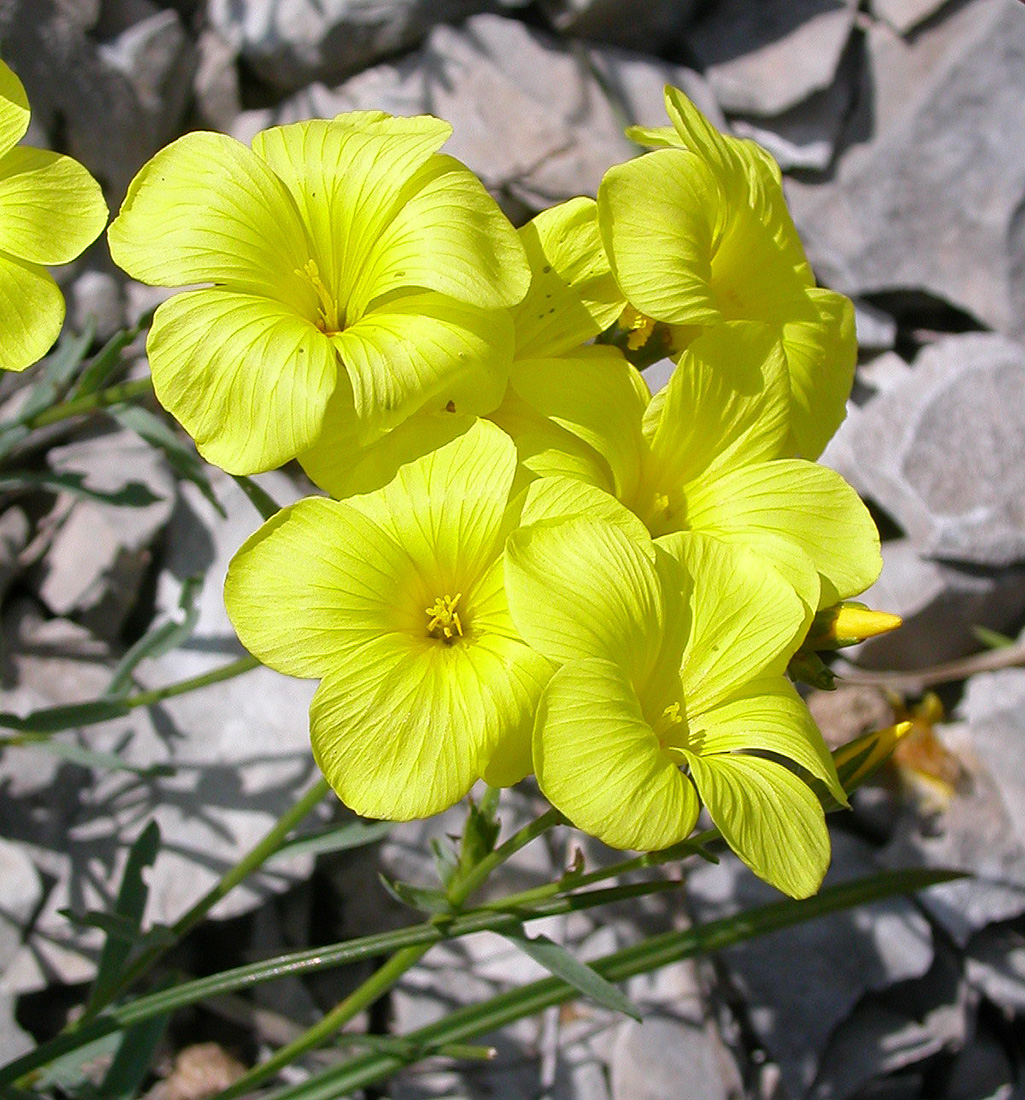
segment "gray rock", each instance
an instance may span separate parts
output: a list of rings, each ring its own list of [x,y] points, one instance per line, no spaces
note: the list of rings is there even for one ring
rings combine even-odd
[[[21,556],[28,543],[31,529],[26,513],[20,508],[12,506],[6,509],[0,516],[0,600],[1,602],[10,584],[20,573],[22,569]]]
[[[1018,0],[973,0],[906,42],[883,24],[872,25],[867,33],[868,57],[859,111],[851,124],[852,144],[840,157],[835,175],[824,184],[790,182],[787,193],[814,269],[825,284],[850,295],[919,289],[970,314],[988,326],[1013,336],[1025,332],[1025,265],[1021,261],[1025,222],[1025,123],[1020,112],[1025,54],[1025,14]]]
[[[157,500],[139,507],[118,506],[63,494],[56,506],[59,524],[41,568],[37,593],[55,615],[79,614],[81,621],[101,637],[114,640],[134,605],[153,554],[153,544],[172,514],[177,489],[175,479],[158,451],[128,432],[121,431],[51,449],[49,456],[51,468],[57,473],[83,473],[87,487],[113,493],[134,482],[148,490]]]
[[[680,1095],[681,1082],[686,1082],[687,1100],[726,1100],[740,1092],[739,1073],[720,1037],[711,1027],[699,1027],[667,1019],[651,1018],[639,1023],[628,1020],[620,1026],[611,1055],[612,1100],[662,1100]]]
[[[24,933],[43,896],[42,883],[37,869],[21,846],[0,837],[0,986],[3,982],[3,972],[20,947]]]
[[[698,58],[722,108],[728,112],[761,116],[779,115],[831,85],[854,26],[857,4],[854,0],[766,0],[755,6],[744,0],[723,0],[689,30],[686,41]]]
[[[5,992],[0,992],[0,1058],[5,1062],[28,1052],[37,1045],[34,1039],[18,1025],[15,1016],[17,998]]]
[[[870,8],[873,15],[887,23],[900,34],[906,34],[942,9],[951,0],[871,0]]]
[[[965,964],[968,981],[991,1001],[1009,1013],[1020,1014],[1025,1011],[1025,939],[1014,927],[994,925],[983,929],[969,940],[966,946]]]
[[[944,559],[980,566],[1001,567],[1025,560],[1025,347],[993,334],[968,334],[944,339],[922,350],[903,382],[890,387],[842,426],[838,443],[854,459],[853,468],[843,470],[858,490],[875,501],[898,523],[924,557]]]
[[[60,0],[4,0],[0,5],[0,39],[4,44],[4,56],[25,83],[36,123],[51,132],[58,119],[70,152],[108,185],[115,200],[122,196],[132,176],[149,156],[177,134],[190,88],[194,54],[177,13],[144,6],[145,17],[125,27],[114,37],[98,44],[91,33],[93,5],[78,10]]]
[[[208,10],[209,23],[234,47],[266,82],[290,92],[314,81],[335,82],[390,55],[415,46],[435,24],[464,18],[488,6],[480,0],[437,0],[430,5],[414,0],[288,0],[211,0]]]
[[[873,906],[832,915],[755,939],[725,950],[720,956],[748,1005],[751,1022],[770,1055],[779,1063],[783,1084],[790,1094],[803,1096],[816,1077],[821,1053],[832,1031],[866,992],[884,989],[897,982],[923,976],[934,960],[930,927],[911,901],[900,897]],[[779,900],[778,894],[748,872],[735,858],[725,858],[719,866],[696,865],[688,876],[689,895],[701,921],[727,917],[753,906]],[[869,846],[837,830],[833,830],[833,862],[826,884],[864,876],[877,869]]]
[[[891,350],[895,345],[897,333],[897,325],[893,316],[865,301],[856,301],[855,306],[855,315],[856,333],[859,351],[863,353],[875,353]]]
[[[958,1054],[953,1063],[945,1092],[945,1100],[1011,1100],[1017,1075],[1002,1041],[988,1030],[980,1031],[974,1041]]]
[[[1021,816],[1019,787],[1005,761],[998,761],[996,774],[983,759],[983,744],[993,734],[976,737],[975,723],[955,722],[941,728],[944,747],[956,756],[964,774],[945,812],[927,817],[909,811],[899,820],[893,840],[880,852],[880,861],[891,867],[923,866],[971,870],[973,878],[941,884],[921,893],[920,902],[956,943],[963,946],[976,932],[992,922],[1010,919],[1025,911],[1025,841],[1016,822]]]
[[[688,25],[698,5],[696,0],[648,0],[641,6],[630,0],[542,0],[542,9],[555,28],[562,33],[577,38],[587,38],[649,53],[661,53],[664,46],[677,39]]]
[[[95,338],[100,342],[105,342],[126,325],[123,281],[109,272],[87,269],[73,279],[68,297],[68,320],[75,331],[82,332],[90,322],[95,326]]]
[[[668,82],[680,86],[719,124],[725,125],[705,83],[692,71],[609,47],[590,46],[573,49],[514,20],[486,14],[469,19],[462,28],[437,27],[417,55],[367,70],[332,91],[315,84],[274,109],[242,113],[231,132],[243,141],[267,126],[356,109],[381,109],[398,114],[432,113],[453,122],[454,133],[444,149],[478,173],[490,190],[537,210],[577,194],[594,194],[605,170],[638,151],[622,134],[624,122],[665,126],[663,87]]]
[[[212,28],[205,28],[200,34],[197,42],[198,62],[193,83],[194,110],[204,127],[223,132],[229,132],[237,116],[241,113],[241,96],[239,76],[236,64],[237,50]]]

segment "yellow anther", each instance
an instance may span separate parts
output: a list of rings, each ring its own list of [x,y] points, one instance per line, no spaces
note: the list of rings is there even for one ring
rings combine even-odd
[[[454,597],[447,595],[436,598],[434,605],[424,610],[430,618],[428,625],[428,635],[452,645],[456,638],[463,635],[462,625],[456,607],[461,597],[461,593],[457,593]]]
[[[305,279],[311,284],[319,299],[318,314],[320,318],[320,328],[326,333],[335,333],[340,332],[343,326],[339,323],[338,308],[337,302],[330,294],[327,287],[320,276],[318,267],[315,261],[311,259],[305,263],[301,269],[295,269],[295,274]]]
[[[680,702],[674,702],[665,708],[654,726],[655,734],[663,748],[667,747],[665,743],[669,735],[675,727],[684,724],[685,719],[681,713],[681,706]]]
[[[619,322],[620,327],[630,332],[627,341],[628,350],[638,350],[644,347],[650,338],[654,330],[656,322],[651,318],[640,312],[628,304],[620,315]]]

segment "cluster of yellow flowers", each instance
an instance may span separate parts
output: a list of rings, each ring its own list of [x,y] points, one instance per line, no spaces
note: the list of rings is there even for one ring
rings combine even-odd
[[[842,418],[856,360],[851,303],[816,286],[783,199],[778,167],[759,147],[718,133],[676,88],[665,89],[670,127],[628,133],[652,151],[608,171],[596,200],[578,198],[543,212],[517,233],[471,171],[440,151],[451,129],[438,119],[359,112],[269,129],[247,147],[221,134],[190,133],[158,153],[139,173],[107,235],[114,260],[137,280],[187,289],[158,308],[147,344],[156,393],[210,461],[241,475],[297,460],[327,496],[304,499],[267,522],[236,554],[226,583],[225,602],[243,644],[271,668],[322,681],[310,710],[313,753],[341,800],[362,814],[396,820],[431,815],[455,803],[480,779],[501,787],[534,773],[546,797],[573,823],[616,847],[657,850],[688,837],[703,804],[729,844],[761,876],[795,897],[817,889],[830,857],[823,811],[810,779],[845,801],[832,758],[785,671],[819,613],[865,590],[880,570],[878,536],[866,509],[839,475],[813,463]],[[677,363],[668,386],[653,397],[636,365],[664,353]]]

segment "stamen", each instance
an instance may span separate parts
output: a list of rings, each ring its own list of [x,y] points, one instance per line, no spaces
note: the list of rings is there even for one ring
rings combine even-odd
[[[658,720],[654,723],[653,730],[662,749],[675,747],[666,744],[676,727],[684,724],[685,720],[681,712],[681,706],[680,702],[674,702],[665,708]]]
[[[428,636],[440,639],[447,644],[453,644],[457,637],[463,636],[462,626],[456,607],[461,597],[461,593],[457,593],[454,597],[447,595],[436,598],[434,605],[424,610],[430,618],[427,629]]]
[[[305,279],[311,284],[319,299],[318,314],[320,318],[319,328],[327,334],[340,332],[343,327],[339,322],[337,301],[332,297],[320,276],[318,267],[315,261],[311,259],[300,269],[295,269],[295,274]]]
[[[638,350],[646,345],[655,329],[655,320],[647,316],[628,304],[624,309],[619,319],[619,325],[624,329],[629,330],[630,334],[627,339],[627,346],[629,350]]]

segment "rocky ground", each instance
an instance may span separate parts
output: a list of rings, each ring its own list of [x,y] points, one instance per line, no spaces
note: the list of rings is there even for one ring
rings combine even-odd
[[[144,159],[187,128],[216,128],[246,139],[267,125],[357,108],[442,115],[456,127],[448,149],[480,174],[514,219],[596,187],[606,167],[632,154],[624,123],[661,124],[663,83],[681,85],[717,123],[764,143],[783,165],[793,213],[820,281],[855,298],[862,358],[848,418],[824,457],[869,499],[884,532],[885,569],[869,601],[905,616],[903,630],[864,646],[840,691],[811,699],[824,731],[837,742],[911,708],[917,729],[895,768],[834,825],[835,880],[883,867],[958,866],[974,878],[788,931],[630,983],[645,1023],[627,1022],[581,1003],[526,1021],[494,1038],[499,1057],[485,1065],[432,1064],[404,1074],[385,1091],[393,1100],[434,1097],[573,1100],[1004,1100],[1025,1098],[1025,679],[1020,641],[997,649],[992,631],[1014,640],[1025,620],[1025,5],[1010,0],[272,0],[0,0],[0,52],[25,82],[34,110],[29,142],[73,153],[102,181],[113,209]],[[62,916],[108,906],[130,842],[155,817],[166,841],[151,875],[150,919],[177,918],[313,780],[305,723],[311,685],[261,670],[121,719],[0,755],[0,1056],[11,1057],[58,1027],[94,971],[98,933]],[[153,623],[180,617],[196,575],[205,576],[190,640],[135,670],[142,688],[200,673],[240,654],[219,596],[227,560],[259,519],[232,480],[210,473],[224,516],[124,419],[54,428],[32,461],[113,493],[130,477],[154,498],[144,507],[120,507],[63,493],[0,494],[3,711],[20,712],[102,696],[125,649]],[[224,903],[172,960],[189,973],[396,925],[408,918],[377,884],[377,872],[423,879],[427,838],[458,827],[458,816],[397,828],[378,848],[280,863]],[[252,1000],[228,1000],[184,1015],[169,1032],[157,1098],[187,1100],[311,1023],[361,977],[345,970],[262,987]],[[587,954],[601,954],[652,930],[723,916],[772,894],[732,861],[691,871],[685,897],[559,920],[545,931]],[[533,974],[531,962],[484,935],[429,953],[370,1022],[401,1031]],[[73,332],[94,324],[97,343],[137,319],[159,296],[117,275],[101,243],[61,273]],[[571,858],[562,836],[510,866],[506,884],[544,882]],[[0,381],[0,422],[20,408],[26,375]],[[283,472],[265,482],[280,503],[303,491]],[[511,795],[505,819],[529,813],[530,790]],[[117,754],[119,769],[94,767],[80,750]],[[917,702],[929,687],[938,691],[946,716]]]

